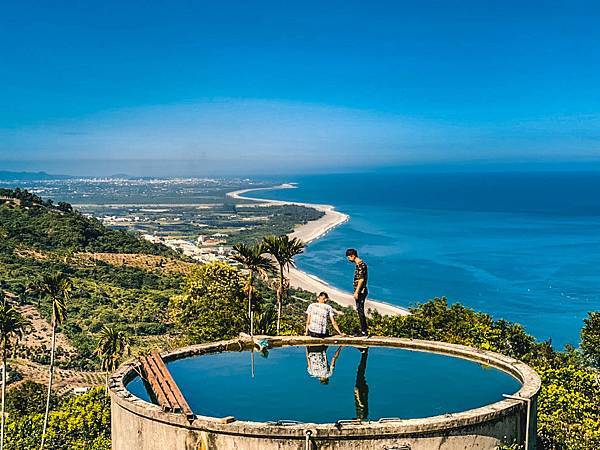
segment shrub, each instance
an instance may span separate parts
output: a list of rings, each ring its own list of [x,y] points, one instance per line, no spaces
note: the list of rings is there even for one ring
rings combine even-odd
[[[81,396],[70,399],[56,411],[50,411],[47,434],[46,449],[51,450],[67,449],[78,450],[110,450],[110,400],[104,388],[93,388],[87,393]],[[13,418],[9,417],[6,427],[6,437],[5,446],[6,450],[14,450],[37,449],[40,444],[44,414],[35,413]]]
[[[600,368],[600,312],[590,312],[584,322],[585,324],[581,332],[581,347],[586,357],[588,357],[592,364]]]
[[[29,414],[40,413],[44,413],[47,390],[47,386],[29,380],[7,391],[5,403],[6,411],[10,417],[17,418]],[[53,393],[51,396],[51,407],[54,408],[58,403],[58,399]]]
[[[169,306],[169,314],[179,335],[184,343],[189,344],[229,338],[236,336],[241,332],[248,329],[244,291],[244,283],[239,271],[231,266],[221,262],[213,262],[200,267],[189,275],[187,282],[185,294],[172,297]]]

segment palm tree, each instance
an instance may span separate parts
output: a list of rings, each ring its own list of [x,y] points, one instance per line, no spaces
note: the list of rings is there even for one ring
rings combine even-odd
[[[277,236],[271,235],[263,238],[263,243],[267,252],[276,260],[279,267],[279,283],[276,291],[277,297],[277,334],[280,330],[282,303],[287,290],[286,287],[285,270],[289,271],[290,266],[295,268],[294,257],[304,251],[305,245],[302,241],[297,238],[290,238],[286,235]]]
[[[23,337],[30,324],[28,320],[21,315],[19,311],[7,302],[7,298],[2,293],[3,300],[0,306],[0,334],[2,358],[2,375],[0,423],[0,450],[3,450],[4,446],[5,403],[5,398],[7,379],[7,349],[11,343],[11,339],[18,340]]]
[[[28,284],[25,291],[26,294],[30,294],[36,298],[37,302],[37,308],[39,309],[41,305],[42,292],[41,279],[36,279]]]
[[[264,279],[268,277],[269,272],[274,271],[274,266],[270,259],[264,255],[265,249],[262,244],[247,245],[245,244],[237,244],[233,246],[234,253],[233,259],[245,267],[248,271],[247,287],[248,303],[248,314],[250,321],[250,334],[252,337],[254,332],[253,303],[254,279],[255,274]]]
[[[42,434],[40,449],[43,449],[45,441],[50,406],[51,392],[53,377],[57,327],[63,323],[66,315],[66,307],[67,303],[70,298],[73,286],[71,281],[63,274],[58,272],[50,275],[44,275],[39,282],[34,284],[35,292],[41,297],[49,298],[52,302],[52,315],[51,326],[52,330],[51,347],[51,353],[49,371],[49,377],[46,406]]]
[[[108,391],[108,381],[109,373],[113,372],[118,366],[119,360],[129,351],[130,339],[124,332],[116,329],[112,326],[105,325],[100,333],[98,343],[95,352],[101,361],[101,367],[106,373],[106,381],[107,393]]]

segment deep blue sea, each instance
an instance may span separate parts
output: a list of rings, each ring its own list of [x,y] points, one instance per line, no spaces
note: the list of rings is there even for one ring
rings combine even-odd
[[[458,173],[450,174],[400,173],[306,176],[288,180],[299,184],[297,189],[261,192],[259,196],[265,198],[332,204],[351,216],[351,220],[310,245],[306,252],[297,259],[299,267],[338,287],[348,290],[351,286],[353,267],[345,260],[344,249],[354,246],[369,265],[371,297],[406,306],[438,296],[446,296],[450,302],[458,302],[500,318],[518,322],[539,339],[550,339],[558,349],[568,342],[578,347],[580,330],[588,311],[600,310],[600,172],[528,173]]]

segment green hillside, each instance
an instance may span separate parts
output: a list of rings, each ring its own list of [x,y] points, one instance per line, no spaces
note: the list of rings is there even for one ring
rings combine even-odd
[[[62,272],[73,281],[74,291],[67,309],[67,317],[62,329],[76,347],[77,354],[62,362],[64,366],[85,369],[97,368],[97,362],[93,354],[96,339],[95,334],[105,325],[114,325],[126,331],[141,342],[149,336],[159,336],[167,331],[165,316],[169,297],[179,292],[184,275],[124,266],[115,266],[74,257],[75,252],[103,252],[157,255],[166,258],[180,258],[179,254],[164,246],[151,243],[132,233],[106,228],[96,219],[83,216],[65,203],[54,204],[26,191],[1,189],[0,194],[0,279],[3,289],[17,296],[20,303],[32,303],[38,307],[43,316],[49,318],[51,310],[49,302],[35,298],[27,288],[46,274]],[[44,351],[29,350],[25,356],[35,361],[44,362]]]
[[[94,354],[98,332],[106,325],[115,326],[131,336],[134,350],[141,351],[146,348],[167,346],[173,334],[177,334],[168,315],[170,298],[184,293],[186,270],[164,271],[162,261],[178,261],[178,268],[194,266],[182,255],[163,245],[150,243],[132,232],[109,229],[97,220],[83,215],[66,203],[55,204],[25,190],[0,189],[0,282],[3,289],[16,295],[21,303],[34,304],[45,318],[50,319],[51,305],[47,300],[37,298],[27,289],[45,274],[62,272],[73,282],[74,290],[67,308],[66,320],[61,328],[74,346],[77,354],[63,358],[58,364],[64,367],[91,370],[97,369],[98,361]],[[112,264],[79,256],[78,252],[130,253],[140,264]],[[295,299],[288,307],[289,327],[301,330],[303,302]],[[36,362],[46,363],[47,354],[41,349],[19,354]],[[260,295],[268,302],[274,301],[274,294],[263,284]],[[307,293],[294,291],[294,296],[313,296]]]
[[[137,253],[170,256],[176,256],[175,252],[163,245],[151,243],[123,230],[112,230],[105,227],[97,219],[84,216],[72,208],[70,204],[62,202],[55,205],[51,200],[44,200],[38,196],[27,191],[18,188],[14,190],[0,188],[0,236],[3,247],[14,248],[21,246],[47,251]]]

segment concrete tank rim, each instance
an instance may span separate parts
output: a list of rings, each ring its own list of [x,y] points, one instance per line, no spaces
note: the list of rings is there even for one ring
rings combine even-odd
[[[541,387],[541,378],[530,366],[516,359],[494,352],[461,345],[443,342],[391,337],[333,337],[321,339],[304,336],[255,336],[254,339],[268,339],[274,347],[327,344],[390,347],[434,353],[465,359],[494,367],[516,378],[521,384],[521,388],[511,395],[522,400],[508,398],[480,407],[450,414],[410,419],[399,419],[385,422],[373,421],[338,426],[334,423],[301,423],[293,425],[275,425],[270,423],[238,420],[224,424],[220,418],[197,415],[191,423],[181,414],[163,412],[160,407],[140,399],[127,390],[126,385],[132,378],[138,375],[139,361],[124,364],[108,379],[111,398],[114,403],[136,415],[152,420],[179,427],[225,434],[255,436],[275,436],[304,438],[306,429],[312,430],[313,436],[330,437],[405,435],[415,435],[457,428],[500,418],[513,413],[516,408],[521,408],[528,401],[535,399]],[[246,336],[239,338],[189,346],[160,354],[167,361],[214,352],[241,350],[248,347],[251,342]]]

